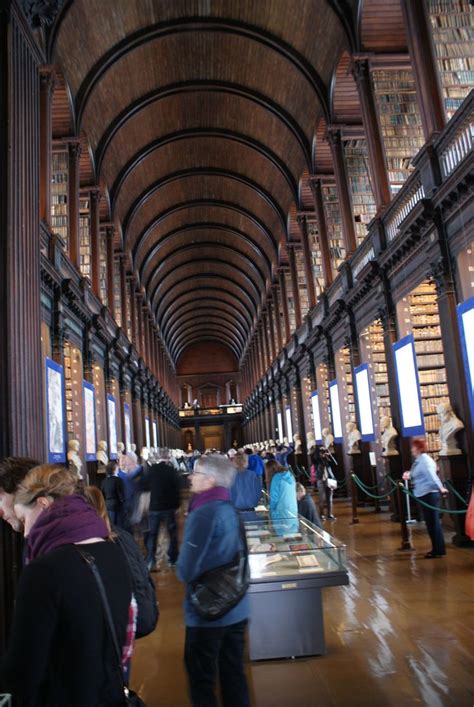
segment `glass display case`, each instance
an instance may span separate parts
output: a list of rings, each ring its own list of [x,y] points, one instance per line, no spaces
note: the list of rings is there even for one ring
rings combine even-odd
[[[321,574],[339,572],[347,572],[345,547],[320,528],[301,518],[289,518],[274,520],[267,514],[266,518],[245,522],[245,526],[249,555],[251,581],[261,581],[267,579],[292,577],[311,574]]]
[[[323,530],[300,517],[272,518],[267,510],[244,514],[243,519],[249,551],[250,578],[249,597],[251,610],[249,628],[249,654],[251,660],[261,660],[319,655],[326,653],[324,630],[322,591],[324,587],[347,585],[349,581],[347,568],[345,547]]]

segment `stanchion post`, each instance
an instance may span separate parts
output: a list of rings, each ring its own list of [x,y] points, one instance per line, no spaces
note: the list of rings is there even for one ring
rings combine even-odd
[[[379,496],[379,490],[376,465],[375,467],[371,462],[370,467],[371,471],[372,483],[374,490],[374,495]],[[374,513],[380,513],[381,511],[380,501],[379,498],[374,498]]]
[[[352,524],[358,524],[359,522],[357,504],[357,487],[353,477],[351,475],[351,488],[352,510]]]
[[[403,500],[403,492],[399,484],[397,484],[397,494],[399,513],[400,518],[401,538],[401,550],[412,550],[413,548],[411,544],[410,539],[409,533],[406,521],[407,521],[406,512],[406,506]]]

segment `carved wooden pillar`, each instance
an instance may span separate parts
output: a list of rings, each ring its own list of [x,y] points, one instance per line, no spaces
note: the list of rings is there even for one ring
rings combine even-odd
[[[346,256],[351,255],[355,250],[357,246],[355,227],[350,189],[344,156],[341,130],[334,127],[328,130],[328,141],[330,145],[332,154],[341,216],[343,234],[346,252]]]
[[[68,214],[69,236],[68,242],[69,258],[79,271],[80,268],[79,228],[79,200],[80,180],[79,165],[81,148],[79,140],[68,140]]]
[[[309,240],[307,221],[307,217],[304,215],[299,215],[297,218],[300,229],[303,252],[303,256],[309,303],[309,308],[312,309],[316,304],[316,292],[314,279],[313,275],[312,258],[311,250]]]
[[[96,297],[100,299],[100,231],[99,216],[100,190],[98,188],[90,190],[90,229],[91,251],[91,267],[92,289]]]
[[[298,329],[302,322],[301,311],[301,307],[299,294],[298,277],[295,252],[296,245],[288,243],[287,246],[289,263],[291,280],[294,304],[296,329]]]
[[[52,144],[52,102],[55,84],[55,69],[49,66],[45,66],[40,69],[40,176],[39,180],[40,198],[39,210],[40,220],[49,225],[51,216],[51,166]]]
[[[321,251],[322,267],[324,282],[326,287],[330,286],[333,280],[333,276],[331,259],[329,245],[329,241],[323,203],[321,181],[320,179],[311,179],[310,184],[311,190],[313,195],[318,225],[319,243]]]
[[[290,325],[286,284],[285,272],[282,267],[279,271],[279,278],[281,298],[281,302],[283,313],[284,323],[285,329],[284,344],[285,346],[291,336]]]
[[[357,86],[368,150],[371,179],[371,184],[377,210],[387,207],[391,200],[391,194],[386,165],[383,141],[378,118],[370,71],[369,58],[355,56],[352,62],[352,71]]]
[[[262,313],[262,330],[261,328],[263,346],[264,360],[264,373],[270,365],[271,361],[270,347],[268,334],[267,321],[267,314],[264,310]]]
[[[135,295],[137,318],[137,334],[138,342],[137,340],[138,347],[137,349],[139,354],[142,359],[144,358],[143,333],[143,325],[142,302],[142,298],[141,293],[135,291]]]
[[[277,339],[277,354],[281,350],[283,346],[282,337],[282,330],[280,312],[280,306],[279,299],[280,295],[278,282],[273,285],[274,309],[274,317],[275,327]]]
[[[430,22],[425,1],[414,2],[410,0],[402,0],[401,2],[407,33],[408,45],[413,67],[419,105],[425,140],[429,140],[433,134],[442,130],[446,122],[442,93],[438,69],[429,22]]]
[[[107,284],[107,302],[109,310],[113,318],[115,318],[115,303],[114,272],[114,225],[107,225],[105,230],[106,236]]]

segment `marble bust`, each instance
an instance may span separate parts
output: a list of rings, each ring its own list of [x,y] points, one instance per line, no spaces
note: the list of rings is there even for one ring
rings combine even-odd
[[[322,431],[323,443],[325,448],[330,451],[332,452],[334,448],[334,437],[330,431],[329,428],[324,428]]]
[[[72,470],[76,471],[78,477],[82,478],[81,469],[82,471],[82,461],[79,455],[79,451],[80,447],[79,441],[75,440],[70,440],[68,443],[68,447],[67,458],[69,465]]]
[[[119,457],[125,453],[125,446],[123,442],[118,442],[117,445],[117,451]]]
[[[294,451],[295,455],[301,455],[302,453],[302,444],[301,437],[299,433],[296,433],[293,437],[294,447]]]
[[[108,446],[106,441],[99,441],[98,446],[97,454],[98,468],[97,472],[100,474],[105,474],[105,468],[109,462],[108,453]]]
[[[149,450],[147,447],[143,447],[140,452],[140,457],[143,462],[147,462],[148,460],[150,455]]]
[[[393,426],[391,418],[388,416],[382,416],[380,420],[381,438],[381,443],[383,448],[382,455],[383,457],[394,456],[398,456],[399,453],[396,447],[396,441],[398,436],[398,432]]]
[[[454,456],[462,454],[462,450],[459,447],[456,437],[457,433],[464,429],[464,424],[455,414],[449,402],[438,405],[436,411],[439,417],[441,424],[439,434],[441,445],[440,456]]]
[[[361,453],[360,446],[361,434],[357,427],[356,423],[352,421],[349,421],[346,426],[347,439],[348,455],[355,455]]]
[[[314,447],[316,446],[316,442],[315,437],[313,433],[309,432],[308,434],[307,432],[306,439],[307,449],[310,450]]]
[[[135,443],[131,443],[129,453],[130,456],[137,465],[138,463],[138,458],[136,452],[137,447]]]

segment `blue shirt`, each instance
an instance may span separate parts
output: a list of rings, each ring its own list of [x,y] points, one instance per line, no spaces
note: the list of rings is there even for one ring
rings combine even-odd
[[[231,503],[224,501],[212,501],[190,512],[185,527],[185,534],[176,569],[178,578],[188,585],[185,602],[185,620],[186,626],[195,627],[217,627],[228,626],[246,620],[249,615],[249,601],[247,595],[232,609],[221,618],[211,621],[207,621],[201,618],[194,609],[189,599],[189,584],[207,571],[232,562],[242,547],[239,529],[239,521],[238,516]]]
[[[280,464],[286,468],[288,464],[287,460],[289,455],[293,452],[295,446],[291,445],[289,447],[282,451],[277,453],[275,456],[276,461]]]
[[[410,474],[410,479],[414,486],[413,492],[416,497],[420,497],[433,492],[440,492],[443,486],[436,472],[436,463],[428,454],[424,453],[416,458],[412,466]]]
[[[263,477],[265,467],[263,459],[257,454],[253,454],[248,457],[248,468],[253,470],[256,475]]]
[[[255,508],[258,504],[262,493],[262,477],[256,474],[253,470],[249,468],[243,471],[238,471],[236,475],[232,486],[230,492],[232,502],[236,509],[241,510],[246,510]]]

